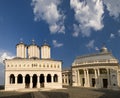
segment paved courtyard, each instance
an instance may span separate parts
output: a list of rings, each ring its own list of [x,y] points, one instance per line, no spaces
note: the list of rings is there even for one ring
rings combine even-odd
[[[70,97],[71,98],[120,98],[120,90],[115,90],[101,89],[89,88],[85,88],[73,87],[69,87],[69,88],[61,90],[53,90],[56,91],[65,92],[69,93]]]
[[[64,92],[69,94],[70,98],[120,98],[120,90],[115,90],[101,89],[89,88],[85,88],[73,87],[70,87],[66,88],[58,90],[49,90],[51,91],[47,90],[47,92],[63,92]],[[1,97],[8,95],[12,96],[10,95],[16,95],[28,93],[29,92],[14,91],[10,91],[4,92],[6,91],[0,91],[0,97],[3,96]],[[33,90],[31,88],[30,93],[33,92],[31,91],[35,92],[34,95],[36,95],[37,93],[37,95],[41,92],[46,92],[44,89],[35,89],[37,90],[33,89]],[[62,94],[60,98],[63,98]],[[38,98],[40,97],[36,97],[34,98]]]

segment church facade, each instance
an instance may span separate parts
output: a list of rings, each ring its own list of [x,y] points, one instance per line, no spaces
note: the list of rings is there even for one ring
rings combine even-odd
[[[119,63],[117,59],[113,56],[111,52],[109,52],[105,46],[103,47],[102,48],[99,53],[91,54],[89,55],[77,56],[72,65],[72,86],[84,87],[88,87],[103,88],[108,88],[112,89],[112,88],[114,89],[115,87],[115,89],[119,87],[120,85],[120,79],[119,75],[120,77],[119,71],[120,73],[119,68]]]
[[[31,45],[26,45],[22,42],[16,45],[16,57],[12,59],[7,59],[4,61],[5,65],[5,90],[15,90],[27,88],[62,88],[62,61],[60,60],[55,60],[51,59],[51,49],[49,45],[45,43],[40,47],[41,46],[36,45],[34,41],[33,41]]]

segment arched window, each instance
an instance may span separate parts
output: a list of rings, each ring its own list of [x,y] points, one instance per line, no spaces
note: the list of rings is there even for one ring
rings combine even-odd
[[[17,78],[17,83],[23,83],[23,78],[21,74],[19,74]]]
[[[14,74],[11,74],[10,77],[10,84],[14,84],[15,82],[15,78]]]
[[[54,82],[58,82],[58,77],[56,73],[53,78]]]
[[[49,73],[47,76],[47,82],[51,82],[51,75]]]

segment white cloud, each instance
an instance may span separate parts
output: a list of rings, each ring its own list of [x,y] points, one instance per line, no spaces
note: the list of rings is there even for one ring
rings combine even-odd
[[[7,51],[1,50],[0,51],[0,64],[3,64],[3,60],[7,59],[11,59],[16,56],[14,56],[14,55]]]
[[[120,0],[104,0],[104,4],[106,5],[108,12],[109,10],[109,15],[115,17],[113,18],[118,18],[120,15]]]
[[[4,85],[4,65],[3,67],[4,63],[3,65],[3,60],[7,59],[11,59],[15,56],[13,54],[9,52],[4,50],[0,50],[0,85]]]
[[[104,10],[104,8],[102,0],[81,0],[83,1],[77,0],[70,0],[70,5],[73,10],[74,10],[75,14],[76,15],[74,15],[77,22],[78,22],[78,26],[77,26],[79,28],[75,28],[77,27],[75,26],[73,25],[74,29],[74,33],[73,36],[76,35],[74,36],[78,36],[80,32],[81,32],[83,36],[90,36],[91,30],[92,29],[97,31],[98,30],[102,29],[104,26],[102,22],[103,18]]]
[[[120,36],[120,28],[118,31],[118,36]]]
[[[79,35],[80,29],[78,25],[74,24],[73,25],[73,30],[74,28],[73,36],[76,37]]]
[[[95,47],[95,50],[97,51],[101,50],[97,47]]]
[[[92,48],[93,50],[94,46],[95,40],[91,40],[91,42],[90,40],[86,46],[87,48],[91,49]]]
[[[0,64],[0,85],[4,85],[4,66]]]
[[[111,33],[110,36],[111,39],[115,38],[115,34]]]
[[[60,9],[58,9],[59,4],[60,6],[61,0],[32,0],[33,11],[34,15],[34,20],[37,21],[43,20],[47,22],[49,26],[49,29],[51,33],[65,33],[65,29],[64,22],[65,17],[63,13]]]
[[[58,43],[57,40],[53,40],[53,43],[54,47],[62,47],[63,45],[63,43]]]

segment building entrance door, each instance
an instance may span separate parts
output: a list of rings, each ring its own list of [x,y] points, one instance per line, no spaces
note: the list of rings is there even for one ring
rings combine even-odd
[[[107,79],[103,79],[103,88],[107,88],[108,84],[108,80]]]
[[[85,78],[82,78],[82,86],[84,86],[85,82]]]
[[[95,78],[92,78],[92,87],[95,87]]]

